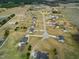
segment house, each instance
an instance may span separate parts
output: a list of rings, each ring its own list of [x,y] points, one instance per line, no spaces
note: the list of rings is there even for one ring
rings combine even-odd
[[[35,21],[36,19],[35,15],[34,17],[33,15],[32,20]]]
[[[26,44],[28,40],[28,37],[23,36],[25,37],[21,38],[20,43],[22,43]]]
[[[64,36],[63,35],[59,35],[58,37],[58,41],[63,43],[64,41]]]
[[[25,43],[23,42],[19,42],[18,45],[18,47],[21,47],[25,45]]]
[[[37,51],[32,54],[33,58],[38,59],[49,59],[48,54],[48,53]]]
[[[63,28],[63,32],[67,32],[69,31],[65,28]]]
[[[38,51],[36,57],[36,59],[49,59],[48,55],[49,54],[45,53]]]
[[[34,26],[36,26],[36,21],[32,21],[32,26],[36,27]]]
[[[30,30],[29,28],[31,34],[32,32],[33,34],[35,27],[33,26],[31,26]]]
[[[55,15],[54,15],[50,17],[52,17],[52,19],[58,19],[59,17]]]
[[[21,52],[25,47],[26,43],[28,43],[28,36],[23,36],[25,37],[21,38],[18,44],[17,50],[18,48]]]
[[[26,43],[28,43],[28,37],[23,36],[25,37],[21,38],[19,44],[18,42],[18,47],[22,47],[25,46]]]
[[[56,20],[59,19],[59,16],[57,15],[50,15],[49,14],[48,19]]]

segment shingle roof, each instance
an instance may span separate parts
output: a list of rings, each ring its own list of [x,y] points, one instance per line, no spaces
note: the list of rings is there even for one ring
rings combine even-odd
[[[48,56],[48,54],[47,53],[43,53],[39,51],[37,53],[36,59],[49,59]]]
[[[59,40],[64,40],[64,36],[60,35],[58,36],[59,38]]]
[[[24,37],[22,38],[21,38],[20,42],[25,42],[26,43],[28,39],[28,37]]]

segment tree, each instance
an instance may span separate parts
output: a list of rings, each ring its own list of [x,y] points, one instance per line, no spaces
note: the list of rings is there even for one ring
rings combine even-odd
[[[27,55],[27,58],[25,59],[29,59],[30,55],[30,53],[28,51],[26,55]]]
[[[55,56],[56,54],[57,56],[57,52],[56,48],[53,50]]]
[[[60,0],[63,1],[68,1],[66,0]]]
[[[1,25],[3,25],[8,21],[6,19],[2,21]]]
[[[14,23],[17,25],[18,23],[19,22]]]
[[[30,51],[32,47],[33,46],[29,45],[28,50]]]
[[[20,28],[18,27],[16,27],[15,30],[16,31]]]
[[[5,40],[7,38],[9,34],[9,30],[7,30],[9,29],[5,30],[4,36]]]

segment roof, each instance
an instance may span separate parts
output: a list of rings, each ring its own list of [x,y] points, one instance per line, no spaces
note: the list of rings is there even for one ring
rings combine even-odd
[[[22,42],[19,42],[21,43],[18,43],[19,48],[20,47],[24,45],[26,43]]]
[[[47,53],[43,53],[39,51],[37,53],[36,59],[49,59],[48,56],[48,54]]]
[[[34,26],[31,26],[31,28],[29,29],[32,33],[34,30]]]
[[[25,42],[26,43],[28,39],[28,37],[24,37],[22,38],[21,38],[20,42]]]
[[[35,16],[31,18],[33,19],[31,20],[34,20],[35,22],[36,18]]]
[[[59,38],[59,40],[64,40],[64,36],[60,35],[58,36]]]

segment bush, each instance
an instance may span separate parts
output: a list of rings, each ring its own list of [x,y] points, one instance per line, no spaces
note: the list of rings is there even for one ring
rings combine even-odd
[[[55,49],[53,51],[55,56],[56,54],[57,56],[57,50]]]
[[[9,30],[7,30],[9,29],[5,30],[4,36],[5,40],[9,34]]]
[[[31,51],[32,46],[30,45],[29,44],[28,50]]]
[[[6,20],[2,20],[4,21],[0,22],[1,25],[3,25],[8,21]]]
[[[15,15],[16,14],[12,14],[11,16],[10,14],[10,17],[14,17]]]
[[[29,51],[26,55],[27,55],[27,58],[25,59],[29,59],[30,55]]]
[[[18,23],[19,22],[14,23],[17,25]]]
[[[18,27],[16,27],[15,30],[16,31],[20,28]]]
[[[23,29],[27,29],[27,27],[23,27]]]

